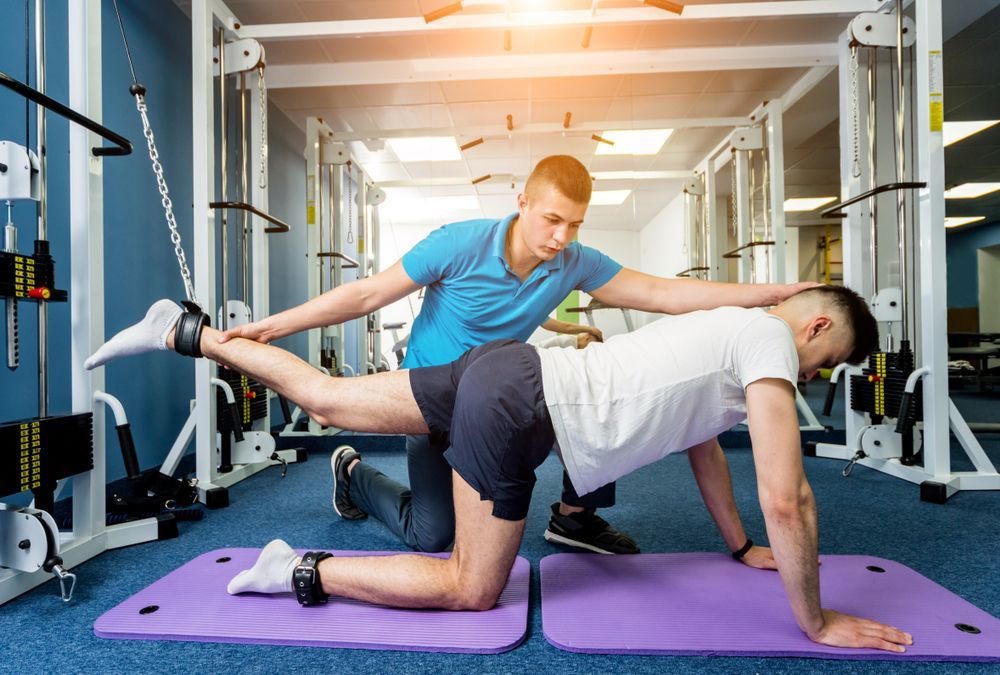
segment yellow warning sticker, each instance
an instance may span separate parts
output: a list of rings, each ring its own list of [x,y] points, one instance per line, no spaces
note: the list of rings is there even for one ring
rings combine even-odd
[[[943,111],[943,101],[938,97],[932,97],[930,103],[929,117],[930,131],[933,132],[941,132],[943,128],[943,120],[944,116]]]

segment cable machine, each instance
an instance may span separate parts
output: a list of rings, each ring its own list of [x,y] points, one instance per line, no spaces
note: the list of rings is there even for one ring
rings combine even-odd
[[[77,576],[67,570],[107,550],[177,535],[175,518],[169,514],[108,525],[106,515],[105,425],[102,402],[114,410],[124,451],[131,440],[121,404],[104,391],[104,371],[86,372],[82,361],[104,342],[103,193],[103,157],[126,155],[133,151],[130,141],[101,125],[101,0],[70,3],[68,27],[69,107],[45,95],[45,40],[44,0],[35,0],[35,89],[0,72],[0,85],[36,104],[36,151],[8,141],[0,142],[0,198],[8,202],[8,216],[0,275],[0,289],[6,301],[7,365],[11,371],[19,367],[19,303],[29,302],[38,304],[39,417],[0,425],[4,441],[0,447],[0,495],[32,492],[34,499],[30,508],[0,504],[0,604],[56,576],[64,602],[71,599]],[[46,109],[72,121],[69,131],[71,279],[69,293],[56,289],[56,267],[48,252],[48,224],[46,182]],[[47,302],[69,301],[72,325],[70,374],[74,415],[52,415],[49,410]],[[32,256],[17,252],[16,229],[10,217],[9,203],[20,198],[37,202],[37,237]],[[51,515],[59,490],[72,482],[72,527],[62,531]],[[92,133],[114,143],[115,147],[95,147]]]
[[[1000,490],[1000,475],[949,397],[947,369],[944,198],[941,0],[917,0],[911,5],[914,18],[904,16],[902,0],[897,0],[894,13],[864,13],[852,20],[840,38],[840,116],[841,156],[842,202],[825,210],[824,217],[843,219],[844,282],[868,298],[880,327],[882,347],[862,368],[842,366],[833,372],[825,413],[829,414],[840,378],[845,380],[846,445],[819,444],[807,447],[807,454],[847,461],[845,476],[858,464],[919,484],[921,500],[942,503],[959,490]],[[956,438],[975,470],[956,472],[951,469],[951,432]]]
[[[385,192],[377,187],[352,155],[346,143],[336,140],[335,132],[320,118],[311,117],[306,120],[306,146],[304,152],[307,181],[306,207],[307,223],[306,253],[307,291],[309,297],[315,297],[346,283],[371,276],[379,269],[379,227],[377,206],[385,200]],[[331,376],[354,376],[390,369],[381,352],[380,312],[376,312],[346,323],[309,330],[307,361]],[[313,436],[341,433],[339,429],[322,426],[310,419],[305,430],[300,428],[303,412],[299,407],[289,411],[284,400],[286,424],[281,436]]]

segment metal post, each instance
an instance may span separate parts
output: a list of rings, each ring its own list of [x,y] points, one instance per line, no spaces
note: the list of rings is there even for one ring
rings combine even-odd
[[[769,232],[765,232],[765,239],[774,243],[768,256],[770,281],[783,284],[786,280],[786,227],[784,209],[784,196],[783,122],[783,107],[780,98],[769,102],[766,107],[766,159],[769,169],[769,179],[766,188],[769,192]]]
[[[227,104],[225,79],[226,75],[225,66],[225,29],[221,27],[217,30],[218,42],[220,128],[221,193],[221,201],[228,201],[227,179],[228,175],[228,153]],[[228,258],[228,213],[223,209],[221,217],[222,221],[221,230],[221,315],[220,328],[225,331],[228,327],[228,302],[229,298],[228,287],[229,277]]]
[[[39,104],[36,108],[36,148],[39,164],[40,197],[37,206],[37,240],[47,240],[47,164],[46,141],[46,110]],[[38,302],[38,399],[39,417],[48,416],[49,399],[48,392],[48,344],[47,340],[48,320],[48,308],[46,302]],[[46,89],[45,56],[46,47],[45,34],[45,0],[35,0],[35,61],[36,89],[43,94]]]
[[[94,144],[94,136],[82,127],[69,125],[70,190],[69,199],[71,274],[70,308],[73,330],[71,342],[72,408],[76,412],[93,411],[93,470],[73,477],[73,537],[77,540],[103,532],[105,525],[106,448],[104,406],[93,406],[93,392],[104,389],[105,369],[101,368],[89,372],[83,369],[83,361],[104,342],[103,187],[103,158],[91,156],[90,149]],[[68,54],[69,58],[69,105],[75,110],[98,122],[102,119],[101,34],[101,0],[88,0],[69,4]]]
[[[215,164],[213,42],[214,19],[210,0],[193,0],[191,10],[192,32],[192,134],[194,277],[196,297],[205,303],[205,311],[212,313],[217,304],[215,286],[215,214],[208,206],[214,199],[214,168]],[[216,435],[215,395],[211,382],[215,367],[209,359],[200,359],[195,362],[196,427],[195,432],[197,478],[200,486],[211,485],[216,476],[215,457]]]
[[[736,178],[736,188],[737,246],[742,247],[751,241],[750,224],[751,195],[749,189],[749,171],[747,151],[734,151]],[[738,283],[749,283],[753,277],[751,266],[753,262],[748,249],[741,252],[738,267]]]
[[[943,99],[942,38],[941,0],[921,0],[915,3],[916,41],[913,49],[916,71],[916,134],[921,151],[913,160],[916,181],[926,182],[927,187],[919,191],[916,229],[919,245],[919,299],[921,319],[919,326],[920,365],[931,369],[923,381],[924,423],[924,466],[927,474],[934,476],[950,473],[949,412],[948,408],[946,247],[944,221],[944,154],[941,130]]]

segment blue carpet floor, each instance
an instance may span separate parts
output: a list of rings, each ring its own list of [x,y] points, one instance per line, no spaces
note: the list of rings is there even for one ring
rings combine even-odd
[[[542,539],[550,502],[558,498],[561,470],[553,457],[541,467],[521,553],[532,562],[532,591],[528,638],[512,652],[494,656],[452,655],[167,642],[103,640],[92,635],[93,622],[102,613],[195,556],[222,546],[261,546],[277,535],[295,546],[377,550],[402,548],[375,521],[347,522],[336,519],[329,505],[329,449],[310,453],[307,463],[291,466],[284,480],[277,469],[265,471],[231,488],[231,507],[209,512],[201,522],[181,523],[181,537],[106,553],[76,568],[78,588],[74,603],[63,607],[53,581],[1,607],[2,672],[357,672],[488,672],[492,673],[691,672],[783,673],[787,672],[886,673],[973,673],[1000,671],[997,665],[865,662],[801,659],[591,656],[561,652],[544,641],[538,601],[538,560],[559,550]],[[1000,493],[960,493],[943,506],[920,503],[916,486],[861,468],[848,479],[841,478],[838,461],[806,458],[805,464],[819,504],[821,552],[845,554],[869,554],[897,560],[924,574],[992,614],[1000,616],[1000,572],[996,562]],[[702,503],[684,456],[675,456],[619,481],[618,505],[604,513],[611,522],[635,537],[646,552],[717,551],[723,546]],[[759,541],[766,538],[756,498],[752,456],[746,449],[728,450],[738,500],[748,532]],[[401,480],[406,466],[397,439],[365,439],[366,459]]]

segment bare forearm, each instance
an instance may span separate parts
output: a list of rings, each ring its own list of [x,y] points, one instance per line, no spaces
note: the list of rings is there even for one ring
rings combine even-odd
[[[671,314],[679,314],[692,311],[712,309],[722,306],[759,307],[779,304],[787,294],[782,292],[786,286],[775,284],[743,284],[715,282],[692,279],[663,279],[659,285],[657,296],[659,307],[656,311]]]
[[[706,506],[727,546],[732,552],[743,546],[747,539],[733,495],[731,477],[725,455],[715,439],[709,444],[689,451],[689,459],[700,491]]]
[[[543,329],[562,334],[573,335],[586,331],[580,324],[575,324],[551,318],[545,321],[541,326]]]
[[[274,339],[319,327],[339,324],[364,315],[376,308],[368,308],[368,295],[363,289],[363,280],[340,286],[324,293],[302,304],[271,316],[264,321],[268,328],[269,338]]]
[[[824,620],[821,608],[818,565],[817,521],[815,503],[811,490],[805,486],[798,503],[793,505],[769,506],[762,500],[769,542],[791,606],[799,627],[810,637],[816,636],[823,627]]]

